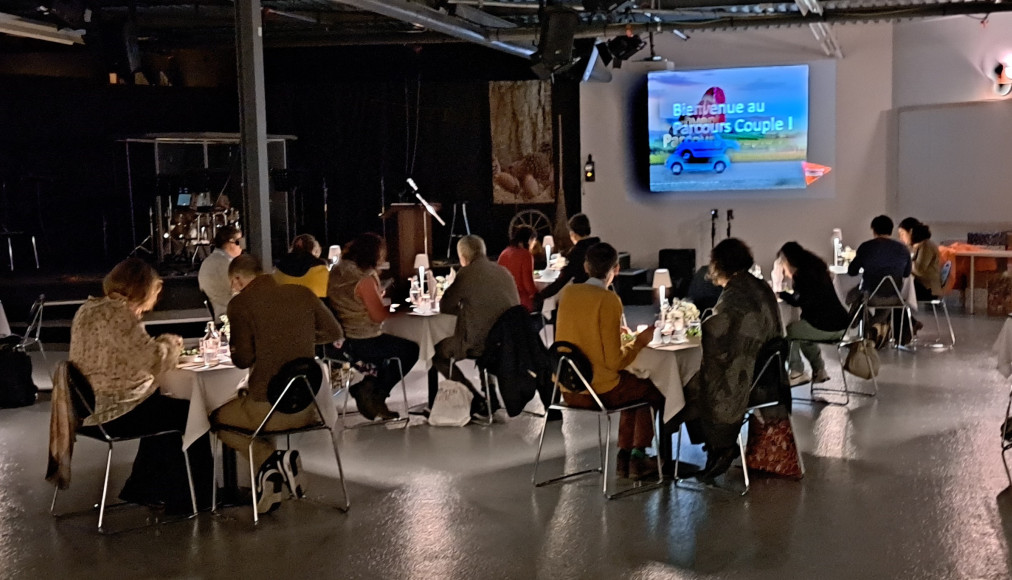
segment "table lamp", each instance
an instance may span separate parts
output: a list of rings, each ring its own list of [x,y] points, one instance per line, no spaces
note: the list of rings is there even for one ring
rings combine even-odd
[[[663,309],[665,305],[665,289],[672,287],[672,281],[670,276],[669,269],[655,269],[652,287],[659,290],[659,300],[661,308]]]
[[[419,288],[420,292],[424,293],[425,283],[425,269],[430,267],[429,259],[427,254],[416,254],[414,262],[414,267],[418,269],[419,275]]]
[[[341,245],[330,245],[328,253],[328,260],[331,265],[335,265],[340,261],[341,253]]]
[[[554,239],[552,235],[546,235],[543,239],[542,244],[545,250],[546,258],[546,268],[550,266],[551,262],[551,251],[554,244]]]

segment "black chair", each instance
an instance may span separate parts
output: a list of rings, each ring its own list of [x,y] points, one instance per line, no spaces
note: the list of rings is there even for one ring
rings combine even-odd
[[[115,443],[130,441],[169,434],[178,434],[182,437],[182,431],[171,430],[132,436],[114,437],[107,432],[101,423],[94,426],[77,427],[76,434],[88,438],[106,443],[108,448],[101,500],[99,506],[98,532],[105,533],[103,525],[106,508],[126,505],[127,502],[106,506],[113,449]],[[94,413],[95,394],[88,380],[74,364],[68,361],[57,366],[56,373],[65,372],[72,406],[77,419],[82,421]],[[197,508],[189,460],[185,448],[182,451],[186,467],[192,509],[192,513],[187,519],[197,515]],[[50,510],[52,515],[57,516],[55,509],[59,488],[58,486],[54,492]]]
[[[1006,452],[1012,449],[1012,388],[1010,388],[1006,409],[1005,418],[1002,424],[1001,429],[1002,459],[1010,487],[1012,487],[1012,476],[1006,456]]]
[[[568,342],[555,342],[549,352],[557,362],[552,394],[547,411],[556,410],[566,413],[592,413],[598,417],[598,446],[600,462],[598,467],[561,475],[544,481],[538,481],[537,473],[548,423],[548,416],[546,412],[541,433],[532,476],[533,487],[539,487],[573,477],[596,472],[601,474],[602,482],[602,492],[606,499],[613,499],[626,495],[655,488],[663,484],[660,453],[657,457],[658,480],[654,483],[631,488],[614,494],[609,494],[608,471],[610,456],[611,426],[611,415],[649,405],[645,401],[633,403],[617,408],[607,408],[591,386],[593,375],[592,364],[577,346]],[[571,391],[589,393],[598,408],[587,409],[569,406],[561,398],[559,388],[560,384]],[[601,427],[603,418],[607,420],[606,434],[602,437]],[[656,425],[657,413],[652,410],[653,419]],[[655,437],[659,430],[655,428]]]
[[[658,253],[658,267],[669,271],[672,281],[671,297],[684,298],[688,295],[689,288],[694,276],[696,267],[696,254],[695,249],[661,249]]]
[[[269,382],[267,395],[272,407],[257,428],[252,430],[232,426],[220,425],[214,427],[219,431],[225,431],[239,434],[250,438],[248,454],[252,492],[252,505],[254,524],[259,524],[259,515],[257,510],[256,473],[257,467],[253,458],[253,441],[261,435],[274,436],[283,435],[290,440],[290,435],[313,431],[326,430],[330,433],[334,454],[338,468],[344,500],[344,506],[337,508],[346,512],[350,507],[340,455],[332,426],[327,423],[324,415],[316,399],[323,377],[322,369],[315,359],[304,357],[287,362]],[[306,426],[282,430],[267,430],[266,425],[275,413],[296,414],[310,407],[314,406],[318,420]],[[216,485],[214,485],[212,496],[212,509],[217,510]],[[215,444],[215,453],[220,449],[220,445]],[[215,457],[215,471],[219,461]]]

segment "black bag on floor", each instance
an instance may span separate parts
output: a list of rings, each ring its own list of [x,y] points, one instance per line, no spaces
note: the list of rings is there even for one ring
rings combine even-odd
[[[36,401],[39,388],[33,383],[32,368],[32,363],[29,355],[16,347],[16,343],[5,342],[0,344],[0,408],[13,408],[33,405]]]

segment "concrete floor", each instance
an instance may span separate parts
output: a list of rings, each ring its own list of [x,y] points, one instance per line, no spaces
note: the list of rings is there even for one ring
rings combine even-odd
[[[808,473],[802,482],[758,478],[747,497],[718,490],[698,492],[668,487],[609,502],[600,497],[599,480],[591,476],[533,490],[529,480],[541,422],[527,416],[490,427],[389,429],[378,427],[343,432],[340,441],[353,506],[347,515],[319,503],[289,501],[254,529],[248,508],[107,536],[95,533],[96,513],[53,519],[47,512],[53,489],[44,481],[49,403],[0,413],[0,576],[7,578],[552,578],[1007,578],[1011,576],[1012,500],[1000,459],[999,433],[1009,385],[994,369],[989,349],[1004,320],[979,318],[954,317],[959,346],[950,352],[883,353],[880,397],[852,402],[850,408],[796,405],[795,419]],[[546,470],[593,462],[595,439],[590,421],[568,421],[549,426]],[[98,498],[105,452],[101,444],[81,440],[74,460],[74,486],[59,499],[65,509],[84,509]],[[325,434],[312,434],[295,441],[312,476],[309,495],[336,498],[333,466]],[[109,526],[137,524],[156,512],[131,507],[115,511]],[[115,491],[129,468],[133,449],[123,448],[115,460]],[[411,373],[411,401],[424,399],[423,374]],[[838,367],[828,355],[830,373],[838,380]]]

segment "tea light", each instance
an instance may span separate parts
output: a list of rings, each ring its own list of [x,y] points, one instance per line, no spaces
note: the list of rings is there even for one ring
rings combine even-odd
[[[649,326],[645,324],[641,324],[637,326],[637,334],[641,333],[645,331],[649,328]]]

